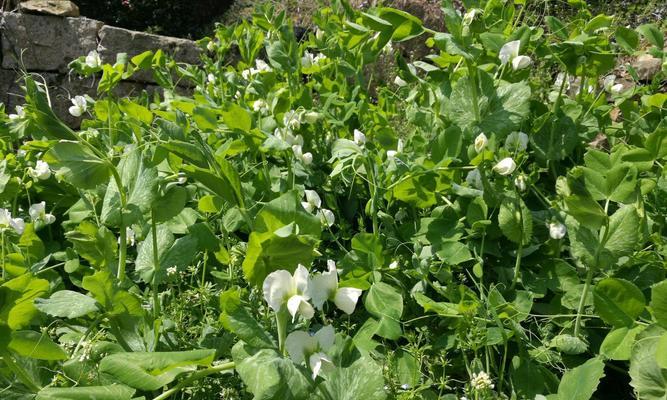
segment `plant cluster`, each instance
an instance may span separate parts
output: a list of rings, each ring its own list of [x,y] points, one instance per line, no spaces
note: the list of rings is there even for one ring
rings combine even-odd
[[[666,180],[663,163],[667,157],[667,94],[659,92],[667,64],[647,83],[628,66],[630,80],[618,81],[615,72],[619,57],[648,53],[665,61],[664,36],[656,26],[615,27],[613,16],[591,15],[583,2],[572,0],[573,18],[546,17],[544,26],[525,25],[523,1],[465,0],[463,14],[449,1],[442,2],[448,32],[428,30],[416,16],[391,8],[352,9],[345,0],[336,0],[313,16],[318,27],[298,40],[286,15],[260,7],[250,22],[222,28],[199,42],[204,52],[200,66],[176,63],[158,49],[103,65],[95,51],[72,62],[75,73],[99,76],[97,98],[74,95],[69,113],[81,119],[81,128],[73,131],[55,116],[45,84],[35,75],[24,76],[25,106],[0,111],[0,248],[0,394],[3,399],[330,399],[476,399],[587,400],[593,398],[664,399],[667,394]],[[391,83],[375,80],[376,60],[407,40],[424,41],[432,50],[426,59],[409,61],[396,54],[396,77]],[[163,91],[132,98],[116,98],[112,89],[138,71],[151,74]]]

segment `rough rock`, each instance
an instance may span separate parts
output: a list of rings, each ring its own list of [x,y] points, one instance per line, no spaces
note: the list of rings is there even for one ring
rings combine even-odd
[[[19,10],[24,13],[31,13],[51,15],[63,17],[77,17],[80,15],[78,6],[72,2],[67,0],[29,0],[19,3]]]
[[[639,79],[643,81],[651,81],[656,74],[661,70],[662,66],[662,60],[654,57],[648,54],[643,54],[638,57],[632,65],[636,71]]]
[[[57,71],[66,72],[68,63],[72,60],[97,48],[97,34],[103,24],[102,22],[85,18],[69,18],[13,13],[3,13],[4,27],[2,34],[2,68],[8,69],[21,68],[31,71]]]

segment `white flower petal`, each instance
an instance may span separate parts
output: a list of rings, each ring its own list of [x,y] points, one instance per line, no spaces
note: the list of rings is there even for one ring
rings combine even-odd
[[[318,209],[321,207],[321,199],[316,191],[312,190],[305,190],[305,193],[306,201],[313,206]]]
[[[296,319],[297,314],[301,315],[306,319],[311,319],[314,315],[314,310],[312,306],[308,303],[307,298],[301,295],[294,295],[289,298],[287,302],[287,308],[292,318],[293,323]]]
[[[320,352],[310,355],[309,360],[309,366],[312,372],[312,380],[319,376],[320,372],[329,371],[334,369],[333,363],[329,357],[325,354]]]
[[[307,295],[310,282],[309,272],[303,265],[299,264],[295,270],[294,275],[293,273],[294,288],[297,294],[303,295]],[[310,298],[306,296],[306,300]]]
[[[519,40],[515,40],[507,43],[503,45],[499,53],[499,57],[501,61],[501,64],[506,64],[514,58],[518,56],[520,45],[521,44]]]
[[[516,168],[516,164],[514,160],[510,157],[507,157],[496,164],[493,168],[494,171],[501,175],[510,175]]]
[[[320,350],[326,351],[331,348],[334,344],[335,340],[335,331],[332,325],[328,325],[321,328],[314,336],[316,339]]]
[[[483,133],[481,133],[475,138],[474,143],[474,148],[477,153],[480,153],[487,146],[488,140],[487,136]]]
[[[337,289],[338,281],[336,272],[328,271],[315,275],[311,281],[310,291],[309,293],[312,300],[313,304],[317,309],[322,310],[323,304],[333,296]]]
[[[334,298],[334,302],[337,307],[344,312],[349,315],[353,313],[357,302],[362,293],[362,290],[355,288],[348,287],[338,288]]]
[[[302,160],[305,165],[309,165],[311,164],[313,160],[313,155],[309,152],[303,153]]]
[[[279,311],[282,305],[292,290],[293,283],[291,274],[285,270],[279,270],[271,273],[266,277],[263,283],[263,289],[264,297],[270,308],[277,312]]]
[[[294,331],[288,335],[285,341],[285,347],[290,357],[294,363],[299,364],[305,361],[305,352],[311,353],[317,350],[317,340],[306,332],[302,331]]]
[[[334,224],[335,220],[335,216],[333,212],[331,210],[327,209],[322,209],[320,211],[319,210],[320,218],[323,224],[326,224],[327,227],[331,227]]]
[[[512,66],[514,70],[520,70],[529,67],[532,63],[532,61],[530,57],[524,55],[520,55],[512,59]]]
[[[9,225],[20,235],[24,232],[25,227],[25,223],[23,219],[21,218],[14,218],[10,221]]]
[[[363,145],[366,141],[366,137],[364,133],[357,129],[356,128],[353,132],[353,134],[354,142],[358,145]]]

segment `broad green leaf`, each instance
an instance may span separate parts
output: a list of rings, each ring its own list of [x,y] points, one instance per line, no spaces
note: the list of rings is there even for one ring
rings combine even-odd
[[[558,400],[589,400],[597,388],[600,380],[604,375],[604,363],[599,357],[590,359],[581,365],[573,369],[567,371],[563,376],[560,384],[558,388]]]
[[[159,144],[163,148],[188,162],[200,168],[208,168],[208,162],[205,156],[201,150],[197,145],[179,140],[170,140],[167,142]]]
[[[667,370],[660,367],[656,356],[660,340],[665,333],[664,329],[654,326],[650,326],[638,336],[632,351],[630,362],[629,374],[631,378],[630,384],[635,390],[637,394],[637,398],[643,400],[663,400],[667,399]]]
[[[193,111],[192,117],[196,124],[198,128],[204,131],[215,131],[218,126],[217,119],[217,115],[216,111],[208,107],[196,106]]]
[[[266,276],[276,270],[283,269],[294,271],[298,264],[309,265],[314,257],[313,251],[321,233],[321,222],[316,216],[305,211],[302,206],[297,192],[291,191],[268,203],[257,215],[254,224],[254,230],[250,235],[246,257],[243,263],[244,275],[249,282],[260,287]]]
[[[93,275],[85,276],[82,281],[82,287],[90,292],[90,295],[108,312],[112,315],[122,315],[124,314],[136,316],[143,316],[143,309],[139,300],[133,295],[128,292],[119,289],[116,279],[106,270],[95,272]]]
[[[241,304],[240,295],[239,290],[229,290],[221,293],[220,298],[220,306],[221,310],[220,319],[223,326],[231,332],[254,348],[268,348],[275,347],[273,340],[262,327]]]
[[[532,236],[532,215],[522,199],[518,199],[508,198],[501,203],[498,218],[499,225],[504,235],[512,241],[518,244],[528,244]]]
[[[209,170],[190,165],[185,165],[181,167],[187,175],[196,182],[222,198],[231,204],[240,205],[237,193],[234,187],[231,186],[230,181],[213,173]]]
[[[633,325],[637,317],[645,310],[646,304],[645,299],[640,289],[630,282],[622,279],[612,278],[606,278],[596,284],[594,291],[594,299],[595,309],[598,315],[607,323],[615,327],[629,327]]]
[[[531,143],[538,157],[543,160],[562,160],[569,156],[580,141],[577,131],[577,127],[572,118],[566,115],[555,115],[549,114],[537,119],[533,125],[534,129],[533,133],[530,137]]]
[[[545,22],[550,31],[560,39],[563,40],[567,40],[568,34],[567,28],[563,22],[557,18],[553,16],[545,16]]]
[[[664,36],[660,29],[655,24],[649,23],[650,24],[645,24],[638,27],[636,29],[648,42],[655,46],[659,49],[663,49],[665,44],[664,41]]]
[[[434,312],[444,317],[455,317],[459,316],[458,305],[453,303],[441,302],[437,302],[431,299],[425,295],[418,292],[413,295],[416,301],[424,310],[424,312]]]
[[[632,328],[624,327],[617,328],[609,332],[603,341],[600,347],[600,354],[609,359],[621,361],[626,361],[630,359],[631,355],[631,351],[634,344],[636,336],[643,331],[644,327],[640,326],[637,326]]]
[[[316,392],[313,398],[319,400],[327,400],[333,398],[339,400],[355,400],[359,399],[370,400],[383,400],[387,398],[387,394],[384,389],[384,380],[382,375],[382,371],[378,364],[369,357],[362,357],[346,368],[337,368],[331,373],[327,375],[326,379],[319,384]]]
[[[80,223],[76,228],[65,233],[65,237],[72,243],[78,255],[85,259],[93,266],[100,268],[112,268],[116,263],[116,254],[118,250],[116,236],[104,226],[98,228],[93,222],[87,220]]]
[[[157,390],[173,381],[181,374],[194,371],[200,366],[210,366],[215,356],[215,350],[209,349],[198,350],[169,352],[156,352],[146,353],[142,352],[124,353],[117,353],[106,356],[100,363],[99,371],[124,384],[137,389],[147,391]]]
[[[651,299],[650,306],[651,312],[653,316],[660,326],[667,329],[667,280],[662,281],[651,288]]]
[[[77,318],[98,311],[96,300],[86,295],[76,292],[68,290],[62,290],[52,294],[49,299],[43,299],[39,298],[35,300],[35,307],[39,310],[51,316],[66,318]]]
[[[618,257],[624,255],[631,253],[636,248],[641,245],[640,236],[641,238],[641,219],[639,213],[634,205],[624,205],[615,212],[610,218],[608,239],[605,246],[611,252]]]
[[[126,195],[127,209],[132,213],[129,215],[139,217],[150,212],[151,204],[156,196],[158,179],[158,172],[156,168],[147,166],[144,161],[141,150],[137,148],[130,148],[125,153],[117,167],[122,185]],[[102,221],[109,226],[118,226],[120,223],[121,203],[119,190],[115,179],[112,179],[108,184],[103,203],[101,214]],[[126,226],[137,218],[129,218],[124,216],[124,222]]]
[[[153,215],[157,223],[168,221],[180,214],[183,211],[188,199],[188,193],[187,189],[181,186],[171,186],[164,195],[158,198],[154,201],[152,206],[154,214]]]
[[[239,342],[233,347],[232,354],[233,359],[236,364],[236,370],[246,386],[247,390],[254,395],[253,400],[270,400],[274,399],[295,400],[304,400],[310,397],[313,389],[308,378],[304,375],[311,372],[302,372],[289,358],[281,357],[275,349],[262,349],[258,351],[243,342]]]
[[[66,181],[75,187],[85,189],[92,189],[101,184],[106,184],[110,175],[111,171],[107,162],[101,159],[90,150],[80,143],[72,141],[60,141],[53,146],[43,157],[44,161],[48,162],[52,169],[56,171],[56,175],[61,177]]]
[[[173,235],[165,225],[158,225],[156,234],[157,240],[157,256],[158,266],[155,265],[154,254],[154,244],[152,231],[148,232],[145,240],[138,245],[137,256],[135,263],[135,269],[142,280],[147,283],[155,282],[160,283],[164,281],[167,275],[167,269],[171,267],[176,267],[179,271],[184,269],[192,261],[199,250],[197,246],[197,240],[194,236],[189,235],[175,239]]]
[[[147,125],[150,125],[153,119],[153,113],[147,108],[135,102],[126,98],[121,100],[118,104],[121,111]]]
[[[622,26],[617,26],[615,33],[616,43],[627,53],[632,54],[637,50],[639,43],[639,36],[636,31]]]
[[[249,132],[252,127],[252,120],[251,113],[246,109],[234,103],[230,103],[222,112],[223,120],[225,124],[229,129],[236,130],[243,132]]]
[[[137,391],[124,385],[112,384],[107,386],[69,387],[46,387],[40,390],[37,394],[35,400],[122,400],[131,400]]]
[[[385,7],[378,9],[378,16],[384,20],[388,21],[393,26],[393,33],[391,39],[396,42],[400,42],[414,38],[422,34],[424,31],[421,21],[416,17],[406,12],[392,8]]]
[[[49,104],[46,94],[40,84],[40,87],[30,75],[25,74],[26,102],[29,106],[27,112],[33,119],[39,127],[40,134],[50,139],[75,140],[76,136],[73,131],[56,116]]]
[[[47,280],[35,278],[28,274],[24,274],[2,284],[0,287],[0,319],[0,324],[6,324],[13,330],[21,329],[28,326],[33,318],[39,313],[33,303],[36,298],[46,294],[49,289],[49,283]]]
[[[68,354],[59,346],[53,342],[46,332],[41,333],[33,331],[23,330],[12,332],[8,348],[25,357],[42,360],[64,360],[68,358]]]
[[[391,340],[395,340],[399,338],[401,334],[400,319],[403,312],[403,298],[400,292],[392,286],[382,282],[377,282],[372,285],[367,294],[364,302],[366,310],[372,315],[380,320],[380,325],[376,333],[380,336]]]
[[[660,368],[664,370],[667,369],[667,331],[660,338],[657,344],[656,357],[656,361]]]

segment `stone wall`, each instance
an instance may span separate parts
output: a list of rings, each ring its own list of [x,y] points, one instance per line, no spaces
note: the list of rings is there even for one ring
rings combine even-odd
[[[21,75],[25,72],[39,74],[49,86],[52,105],[59,116],[72,126],[78,126],[78,119],[71,117],[67,111],[71,104],[69,98],[83,94],[95,95],[98,77],[92,77],[84,79],[69,73],[67,66],[72,60],[93,50],[97,50],[103,61],[113,63],[117,53],[127,53],[130,58],[145,51],[161,49],[172,56],[178,61],[194,64],[198,63],[200,51],[193,41],[138,32],[105,25],[101,22],[86,18],[75,18],[5,12],[0,14],[0,102],[6,105],[7,110],[13,111],[15,106],[23,104],[23,94],[21,90]],[[151,92],[158,89],[150,75],[143,73],[132,77],[132,81],[123,82],[118,88],[116,94],[122,96],[135,94],[145,89]]]

